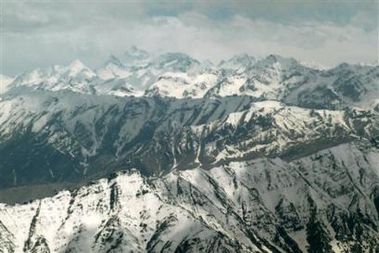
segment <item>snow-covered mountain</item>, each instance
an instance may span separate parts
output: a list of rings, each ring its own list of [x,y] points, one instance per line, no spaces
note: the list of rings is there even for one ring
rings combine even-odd
[[[57,182],[82,178],[123,168],[129,169],[137,167],[146,175],[157,175],[168,172],[172,169],[201,164],[206,167],[232,160],[237,160],[255,156],[282,157],[300,156],[308,151],[302,148],[306,145],[310,152],[353,140],[363,138],[368,140],[379,133],[379,112],[372,109],[368,110],[349,108],[342,110],[310,109],[287,105],[274,101],[263,101],[257,102],[251,97],[228,97],[216,99],[184,99],[142,98],[89,95],[68,91],[53,92],[49,91],[37,91],[27,92],[10,94],[0,103],[0,151],[3,155],[3,176],[0,180],[0,187],[22,185],[28,183]],[[23,168],[28,168],[27,174]]]
[[[255,58],[245,54],[237,55],[216,65],[199,61],[181,53],[153,55],[134,47],[120,56],[111,55],[101,68],[93,70],[77,59],[68,66],[55,66],[23,73],[13,79],[2,77],[4,85],[0,93],[0,203],[0,252],[60,252],[343,252],[378,252],[379,241],[379,67],[343,64],[327,70],[314,69],[304,66],[294,59],[273,55],[263,58]]]
[[[104,66],[96,70],[91,70],[78,60],[66,67],[56,66],[45,69],[38,69],[24,73],[15,78],[10,87],[30,87],[34,89],[51,90],[70,90],[87,94],[99,94],[121,96],[157,96],[183,98],[223,97],[235,95],[247,95],[263,100],[275,100],[302,106],[322,108],[326,105],[342,108],[347,105],[355,104],[364,107],[372,107],[378,104],[379,90],[378,84],[379,72],[379,66],[350,65],[345,63],[328,70],[313,69],[302,65],[294,59],[271,55],[265,58],[255,58],[245,54],[237,55],[228,60],[222,61],[217,66],[204,62],[200,62],[183,53],[166,53],[161,55],[153,56],[142,50],[133,47],[120,58],[113,55],[105,62]]]
[[[198,168],[182,171],[176,170],[160,178],[146,179],[137,171],[118,173],[111,177],[97,181],[74,191],[63,191],[53,197],[33,201],[29,204],[10,206],[0,204],[0,249],[4,252],[225,252],[373,252],[379,251],[379,169],[377,161],[379,154],[378,148],[373,149],[358,143],[340,145],[288,163],[278,158],[274,159],[263,158],[229,163],[206,170]]]
[[[90,93],[91,90],[88,84],[91,80],[95,78],[96,74],[92,70],[87,67],[79,60],[75,60],[66,67],[55,65],[49,68],[43,69],[38,69],[18,75],[10,85],[10,88],[20,88],[28,87],[32,88],[36,90],[49,90],[53,91],[62,90],[71,90],[77,92]]]

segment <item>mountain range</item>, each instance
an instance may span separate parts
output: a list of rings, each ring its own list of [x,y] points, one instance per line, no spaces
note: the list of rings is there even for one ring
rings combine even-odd
[[[301,64],[295,59],[272,55],[262,58],[241,54],[215,64],[208,61],[202,62],[182,53],[167,53],[154,56],[133,46],[123,55],[110,57],[101,68],[91,69],[77,59],[67,66],[55,66],[27,71],[13,78],[1,76],[0,103],[0,220],[0,252],[279,252],[379,252],[379,66],[352,65],[344,63],[329,69],[314,69]]]
[[[265,58],[255,58],[246,54],[237,55],[228,60],[222,61],[216,66],[209,61],[201,62],[182,53],[167,53],[155,56],[151,56],[145,51],[133,47],[120,58],[111,55],[102,68],[93,70],[87,67],[79,60],[74,61],[66,67],[55,65],[49,68],[37,69],[20,74],[11,83],[8,77],[2,92],[16,87],[34,90],[47,90],[51,91],[66,90],[87,94],[144,97],[158,96],[176,98],[212,98],[232,96],[249,96],[262,100],[274,100],[305,107],[319,108],[327,106],[334,106],[341,107],[353,104],[368,107],[378,106],[379,89],[377,83],[379,72],[378,66],[352,65],[344,63],[327,70],[312,69],[303,65],[294,59],[281,57],[277,55],[270,55]]]

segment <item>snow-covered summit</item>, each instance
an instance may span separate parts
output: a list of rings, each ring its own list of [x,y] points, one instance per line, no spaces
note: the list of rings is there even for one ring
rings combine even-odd
[[[122,62],[126,65],[131,66],[136,64],[140,64],[141,62],[148,61],[149,57],[150,59],[150,54],[146,51],[142,49],[137,48],[136,46],[132,46],[120,57]]]
[[[118,59],[115,55],[111,54],[108,59],[104,64],[104,67],[111,65],[117,66],[118,67],[122,68],[126,67],[124,65],[119,58]]]
[[[77,59],[76,59],[70,63],[67,67],[67,70],[71,71],[74,75],[75,74],[85,69],[88,69],[81,60]]]
[[[196,60],[185,54],[181,53],[167,53],[159,55],[152,60],[152,65],[156,68],[162,69],[166,69],[170,71],[179,72],[185,72],[195,65],[200,65],[199,61]]]
[[[54,91],[59,90],[71,90],[77,92],[91,93],[89,85],[92,80],[97,76],[93,70],[92,70],[79,60],[75,60],[65,67],[57,65],[45,68],[40,68],[27,72],[21,74],[16,77],[11,84],[8,85],[9,89],[21,87],[26,87],[33,90],[50,90]]]
[[[77,59],[76,59],[67,66],[63,71],[64,72],[60,74],[63,76],[66,76],[72,78],[78,77],[80,75],[84,77],[89,78],[96,76],[96,74],[81,61]]]
[[[99,78],[103,80],[115,79],[119,78],[123,78],[129,75],[129,72],[125,66],[121,61],[121,60],[114,55],[113,54],[109,56],[108,60],[104,63],[103,67],[100,68],[96,70],[96,73]]]
[[[275,100],[305,106],[330,107],[352,105],[370,107],[379,95],[379,88],[377,84],[379,80],[378,72],[379,66],[371,66],[353,65],[344,63],[327,70],[314,69],[303,65],[295,59],[272,55],[261,58],[252,57],[246,54],[240,54],[221,62],[216,66],[207,61],[201,62],[183,53],[166,53],[153,56],[143,50],[133,47],[126,52],[127,57],[111,55],[102,67],[94,71],[84,65],[80,60],[76,60],[66,67],[58,66],[26,72],[18,76],[9,87],[27,86],[33,89],[58,90],[66,89],[89,94],[94,93],[121,96],[156,96],[182,98],[221,97],[238,95],[251,96],[261,100]]]
[[[218,67],[225,69],[233,69],[235,70],[241,68],[249,68],[256,64],[259,59],[260,58],[256,58],[245,53],[241,54],[238,54],[227,60],[222,60],[218,65]]]

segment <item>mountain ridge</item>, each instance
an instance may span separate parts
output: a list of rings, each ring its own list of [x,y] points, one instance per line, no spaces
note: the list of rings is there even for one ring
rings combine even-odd
[[[337,252],[378,252],[379,241],[379,67],[342,64],[327,70],[318,70],[304,66],[294,59],[271,55],[265,58],[254,58],[245,54],[238,55],[217,65],[198,61],[183,53],[171,53],[155,56],[133,47],[120,57],[112,56],[102,68],[93,70],[77,59],[67,67],[59,66],[35,70],[17,76],[0,94],[0,252],[14,253],[123,252],[260,252],[264,253]]]
[[[358,249],[378,250],[378,238],[379,210],[375,205],[375,199],[379,199],[378,183],[375,179],[379,172],[375,159],[379,153],[374,149],[362,150],[355,144],[344,144],[314,154],[287,164],[279,159],[258,159],[242,162],[235,162],[207,170],[199,168],[183,171],[174,171],[162,177],[147,180],[137,171],[118,173],[107,179],[102,179],[71,192],[64,191],[51,198],[36,200],[26,205],[18,205],[14,206],[0,205],[1,221],[0,230],[4,236],[0,239],[0,246],[19,252],[22,246],[25,252],[33,251],[42,252],[80,252],[89,248],[94,252],[104,252],[111,249],[116,252],[124,252],[130,250],[140,252],[174,252],[180,250],[191,252],[218,252],[225,250],[232,252],[304,252],[315,247],[328,252],[340,252]],[[329,170],[321,170],[328,163],[335,164],[335,171],[332,178],[323,177],[323,173],[329,174]],[[359,176],[357,165],[368,174]],[[23,219],[12,220],[12,216],[22,214]],[[311,166],[313,170],[304,170],[304,166]],[[353,164],[356,158],[361,164]],[[321,179],[320,184],[313,184]],[[319,241],[322,237],[326,241]]]
[[[236,95],[244,95],[251,96],[265,100],[276,100],[288,103],[311,107],[316,105],[307,105],[308,101],[313,99],[306,96],[313,92],[317,95],[317,99],[329,99],[328,104],[341,107],[351,105],[351,100],[360,101],[360,106],[373,107],[378,103],[379,89],[375,82],[379,75],[379,66],[373,66],[351,65],[344,63],[327,70],[318,70],[304,66],[293,58],[284,58],[277,55],[270,55],[265,58],[255,58],[246,54],[237,55],[215,66],[200,62],[183,53],[166,53],[161,55],[138,58],[131,66],[126,62],[122,63],[120,59],[112,55],[103,68],[91,70],[77,59],[67,67],[53,67],[45,69],[39,69],[24,73],[16,77],[8,89],[15,87],[29,87],[40,90],[69,90],[89,94],[100,94],[120,96],[156,96],[182,98],[221,97]],[[326,103],[319,103],[318,107]],[[74,67],[76,61],[78,68]],[[341,86],[342,82],[347,84]]]

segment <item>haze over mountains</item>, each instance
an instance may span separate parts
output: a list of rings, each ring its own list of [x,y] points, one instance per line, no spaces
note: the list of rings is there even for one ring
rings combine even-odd
[[[0,252],[311,252],[378,252],[379,241],[379,66],[341,64],[328,70],[314,69],[303,65],[294,59],[272,55],[258,59],[243,53],[216,64],[199,61],[181,53],[168,53],[155,56],[134,47],[121,56],[111,56],[101,68],[93,70],[77,59],[68,66],[56,66],[24,72],[13,79],[2,76],[2,87],[0,91],[0,202],[0,248]]]

